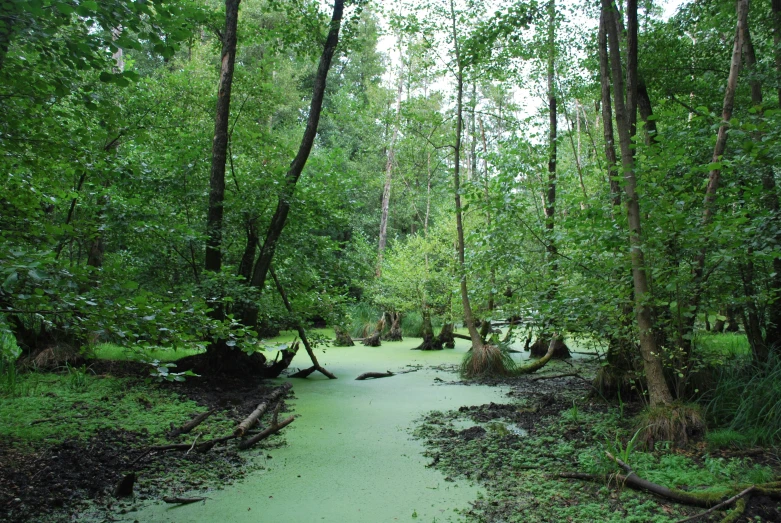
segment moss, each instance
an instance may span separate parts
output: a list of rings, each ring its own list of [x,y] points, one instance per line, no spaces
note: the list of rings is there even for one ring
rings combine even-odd
[[[133,379],[91,375],[88,371],[81,373],[30,373],[20,376],[19,389],[25,393],[16,397],[0,397],[0,437],[19,440],[56,442],[68,439],[85,439],[100,429],[109,428],[148,433],[158,439],[170,428],[170,423],[180,424],[188,420],[193,413],[204,410],[191,401],[184,400],[172,392]],[[211,425],[219,424],[219,420],[210,420]],[[203,430],[209,430],[210,426],[204,423]],[[73,376],[80,376],[76,381]]]

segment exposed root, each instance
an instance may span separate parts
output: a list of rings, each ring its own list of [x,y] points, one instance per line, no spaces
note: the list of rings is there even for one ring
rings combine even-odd
[[[639,442],[649,448],[653,448],[656,441],[668,441],[678,446],[685,446],[690,439],[699,437],[703,435],[706,427],[700,409],[696,406],[676,403],[669,405],[662,405],[650,408],[639,415],[639,428],[640,432]]]

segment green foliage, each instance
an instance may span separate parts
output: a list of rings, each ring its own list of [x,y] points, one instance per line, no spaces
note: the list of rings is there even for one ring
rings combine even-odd
[[[715,378],[715,386],[703,397],[702,402],[705,408],[705,413],[714,426],[733,430],[743,435],[750,444],[776,444],[781,436],[781,359],[773,354],[768,362],[760,364],[739,360],[721,367]]]
[[[171,372],[177,366],[175,363],[167,362],[162,362],[159,360],[153,360],[147,362],[150,367],[151,365],[150,376],[160,382],[164,381],[173,382],[181,382],[185,381],[186,377],[199,377],[199,375],[190,370],[179,372]]]

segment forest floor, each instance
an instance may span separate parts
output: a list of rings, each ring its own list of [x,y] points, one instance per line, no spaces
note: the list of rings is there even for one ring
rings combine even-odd
[[[638,402],[611,404],[592,394],[590,379],[595,369],[593,363],[577,362],[572,363],[554,362],[538,375],[517,377],[495,381],[511,388],[507,402],[465,406],[453,411],[430,413],[421,420],[414,434],[425,442],[430,467],[438,469],[451,481],[465,478],[476,482],[485,489],[485,495],[475,501],[464,515],[469,522],[556,522],[560,521],[669,522],[702,513],[705,509],[683,506],[647,493],[634,491],[614,480],[608,484],[558,478],[561,472],[610,474],[621,471],[605,455],[606,450],[622,457],[631,464],[639,476],[675,488],[719,492],[737,484],[767,482],[778,478],[781,471],[778,449],[716,449],[699,440],[682,449],[659,444],[653,452],[634,449],[629,443],[637,427],[634,417],[643,406]],[[750,497],[744,514],[737,521],[781,522],[781,503],[763,496]],[[728,512],[716,511],[697,521],[721,522]],[[561,376],[577,370],[577,376]]]
[[[19,377],[15,394],[0,398],[0,520],[56,522],[77,520],[102,521],[255,521],[259,511],[268,520],[305,521],[316,512],[318,520],[349,522],[377,521],[558,522],[673,522],[704,511],[625,488],[613,481],[607,484],[558,478],[559,472],[614,473],[616,465],[605,458],[605,449],[623,456],[643,478],[672,487],[717,491],[745,483],[763,483],[780,476],[779,457],[774,449],[715,448],[699,441],[681,449],[660,445],[652,452],[629,448],[641,403],[609,403],[591,394],[590,381],[599,364],[595,358],[581,356],[567,362],[552,362],[536,375],[477,383],[460,381],[455,371],[467,345],[440,352],[409,351],[419,342],[411,339],[374,348],[318,348],[318,357],[341,378],[294,380],[295,395],[281,406],[302,416],[280,435],[248,451],[238,451],[233,441],[206,452],[188,451],[153,452],[140,459],[145,450],[157,445],[199,442],[229,434],[281,380],[268,381],[199,377],[178,384],[149,380],[149,365],[131,361],[98,360],[78,369],[69,367],[54,373],[33,372]],[[781,508],[775,500],[753,496],[741,521],[781,521]],[[216,413],[190,433],[169,441],[166,432],[213,408]],[[206,502],[172,511],[160,500],[173,496],[205,496]],[[116,499],[111,493],[129,471],[137,474],[133,497]],[[395,370],[395,377],[369,381],[354,381],[361,372]],[[718,511],[700,521],[720,521],[726,514]],[[307,365],[304,353],[293,365]],[[300,502],[312,496],[316,504]]]
[[[45,521],[70,521],[87,517],[111,520],[111,514],[133,513],[137,503],[180,495],[191,490],[224,486],[262,466],[257,460],[260,454],[270,459],[268,442],[262,451],[239,451],[231,444],[217,445],[208,452],[184,451],[153,452],[140,457],[150,447],[175,443],[200,442],[231,433],[237,422],[249,414],[271,389],[267,386],[245,380],[203,377],[180,383],[158,383],[149,379],[150,366],[136,361],[92,361],[88,367],[56,373],[33,373],[20,377],[18,396],[0,404],[0,520],[12,522]],[[189,434],[167,439],[166,434],[174,426],[181,426],[197,414],[213,409],[215,413]],[[132,497],[114,498],[113,492],[121,480],[132,471],[136,476]]]

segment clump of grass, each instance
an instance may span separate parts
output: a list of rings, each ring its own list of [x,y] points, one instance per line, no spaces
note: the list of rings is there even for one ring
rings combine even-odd
[[[749,444],[767,445],[777,443],[781,438],[781,358],[771,353],[769,360],[764,363],[740,361],[722,367],[717,375],[715,387],[704,396],[705,411],[709,420],[716,426],[739,432],[747,437]]]
[[[699,332],[694,340],[695,348],[703,355],[714,357],[733,357],[751,355],[751,350],[745,333],[735,333],[731,332],[723,333],[717,333]]]
[[[350,307],[348,316],[350,321],[346,326],[348,330],[353,337],[364,337],[373,333],[377,322],[383,312],[366,303],[360,302]]]
[[[688,404],[675,403],[667,405],[661,405],[648,408],[638,415],[637,423],[640,437],[639,442],[648,448],[652,448],[656,442],[670,442],[675,445],[684,446],[693,438],[699,437],[705,433],[705,422],[699,406]]]
[[[748,447],[750,444],[749,438],[744,434],[731,429],[718,429],[707,434],[705,439],[710,449],[716,449],[735,448],[739,449]]]
[[[515,364],[511,357],[507,347],[500,345],[484,345],[481,349],[471,349],[465,356],[460,368],[460,372],[463,378],[470,379],[485,377],[498,377],[511,375],[515,369]]]

